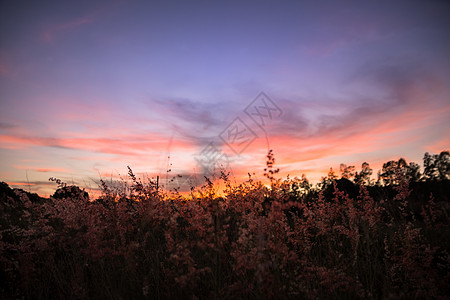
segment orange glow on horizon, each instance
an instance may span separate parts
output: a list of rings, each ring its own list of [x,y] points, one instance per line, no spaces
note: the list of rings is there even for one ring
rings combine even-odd
[[[19,182],[18,182],[6,182],[8,185],[13,186],[33,186],[37,184],[33,183]]]

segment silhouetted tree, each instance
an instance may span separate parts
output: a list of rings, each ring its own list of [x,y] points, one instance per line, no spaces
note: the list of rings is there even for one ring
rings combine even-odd
[[[373,171],[370,167],[369,163],[365,162],[361,164],[362,165],[360,173],[356,172],[355,173],[355,183],[360,184],[364,184],[369,185],[373,182],[372,181],[370,177],[373,173]]]
[[[450,179],[450,155],[449,151],[442,151],[439,155],[436,164],[438,171],[440,180],[445,180]]]
[[[349,179],[349,180],[355,176],[355,166],[347,166],[346,164],[342,164],[341,162],[340,166],[341,178]]]
[[[450,155],[449,151],[442,151],[439,155],[435,154],[433,155],[426,152],[424,155],[424,168],[423,179],[426,180],[436,181],[441,180],[446,180],[450,179]]]
[[[404,158],[400,158],[398,161],[392,160],[387,162],[383,164],[383,168],[379,174],[379,176],[385,185],[395,185],[399,183],[399,176],[403,176],[406,175],[407,171],[407,166],[408,166],[406,161]]]
[[[336,175],[334,170],[330,166],[330,169],[327,175],[327,177],[322,177],[322,179],[320,184],[321,188],[324,188],[329,185],[332,184],[333,181],[339,177]]]
[[[304,189],[307,192],[309,192],[311,188],[311,186],[308,179],[307,178],[305,174],[302,174],[302,176],[300,182],[300,188]]]
[[[420,167],[417,163],[413,162],[410,162],[406,167],[406,174],[405,174],[407,179],[414,182],[419,181],[421,177],[420,168]]]
[[[427,152],[425,152],[423,160],[424,164],[424,168],[423,179],[426,180],[434,180],[438,178],[438,171],[435,162],[435,156],[437,155],[432,155]]]
[[[397,161],[390,161],[384,164],[382,170],[378,173],[379,181],[382,180],[385,185],[395,185],[399,183],[400,178],[406,179],[408,181],[419,181],[421,177],[420,167],[417,163],[411,162],[408,164],[404,158],[401,158]]]
[[[382,181],[385,185],[390,185],[398,183],[397,182],[396,177],[396,171],[397,171],[399,167],[399,163],[396,161],[392,160],[383,164],[382,170],[378,173],[379,178],[379,182],[381,179]]]
[[[290,181],[290,195],[293,199],[290,200],[296,200],[301,197],[310,193],[311,189],[311,185],[305,174],[304,175],[303,173],[301,178],[295,177],[291,180]],[[289,178],[288,181],[289,183]]]
[[[73,186],[65,186],[57,189],[53,195],[54,200],[55,199],[72,198],[77,198],[87,200],[89,200],[89,195],[86,191],[82,190],[77,186],[71,185]]]
[[[328,180],[332,181],[338,178],[333,169],[331,167],[330,170],[328,174]]]

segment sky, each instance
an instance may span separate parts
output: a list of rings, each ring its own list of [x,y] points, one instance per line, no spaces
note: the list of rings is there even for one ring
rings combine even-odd
[[[438,153],[450,148],[450,6],[448,1],[104,1],[15,1],[1,0],[0,5],[0,180],[48,197],[58,187],[48,178],[55,177],[95,192],[99,178],[112,181],[127,178],[127,165],[142,178],[160,176],[162,185],[171,188],[170,178],[179,175],[180,184],[203,184],[203,175],[214,176],[221,167],[228,170],[236,183],[247,178],[250,171],[256,179],[262,179],[269,149],[273,150],[280,177],[306,175],[314,183],[332,167],[339,170],[339,163],[354,165],[358,171],[366,160],[376,172],[384,162],[402,157],[421,164],[424,152]]]

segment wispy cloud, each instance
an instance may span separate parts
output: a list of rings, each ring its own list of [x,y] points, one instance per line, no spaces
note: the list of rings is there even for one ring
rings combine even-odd
[[[15,127],[16,126],[10,123],[2,122],[0,122],[0,130],[2,130],[11,129]]]
[[[443,119],[450,117],[450,105],[444,96],[450,94],[440,78],[435,76],[430,72],[413,65],[402,64],[367,66],[357,72],[359,73],[347,81],[344,96],[337,97],[309,98],[304,95],[287,99],[280,99],[278,104],[284,111],[281,122],[268,130],[270,143],[275,148],[279,158],[278,162],[288,171],[308,162],[322,160],[332,161],[334,157],[369,156],[373,153],[381,153],[389,149],[407,149],[412,145],[420,145],[424,139],[423,132],[441,123]],[[263,157],[260,150],[265,148],[265,141],[259,137],[245,152],[250,154],[246,166],[252,165],[257,157]],[[378,92],[365,95],[351,89],[362,84],[378,90]],[[442,140],[434,147],[434,151],[441,151],[436,149],[445,145],[446,140]],[[395,153],[402,156],[408,153]]]
[[[147,104],[152,113],[152,117],[161,118],[168,124],[182,132],[187,136],[193,136],[198,135],[203,136],[213,134],[222,127],[224,122],[230,115],[240,111],[236,109],[236,105],[233,101],[225,102],[219,102],[215,101],[207,102],[196,101],[186,98],[173,98],[171,99],[164,99],[150,100]]]
[[[43,31],[42,36],[43,40],[47,43],[51,43],[59,36],[64,34],[68,31],[75,28],[82,26],[86,24],[92,23],[93,21],[91,17],[80,17],[82,18],[74,19],[74,20],[63,23],[57,24],[50,26]]]
[[[37,172],[42,173],[46,173],[50,172],[57,173],[63,173],[70,172],[70,170],[63,168],[44,167],[35,167],[28,165],[29,166],[21,165],[13,165],[13,167],[19,170],[24,170]]]
[[[0,135],[0,145],[7,146],[11,145],[18,148],[23,148],[33,146],[54,147],[72,149],[77,149],[102,153],[106,154],[129,155],[136,155],[146,151],[163,151],[166,149],[168,141],[167,137],[153,134],[154,135],[149,134],[144,136],[129,136],[122,138],[56,138],[42,137],[18,136]],[[193,146],[187,141],[176,140],[172,142],[174,147],[181,149]]]
[[[427,146],[426,148],[427,150],[428,151],[432,153],[439,153],[442,151],[450,151],[450,137],[447,136],[440,139],[439,139],[432,144]]]

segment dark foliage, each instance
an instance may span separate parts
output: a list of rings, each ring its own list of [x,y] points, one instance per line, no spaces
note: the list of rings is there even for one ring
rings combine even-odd
[[[223,197],[216,196],[213,183],[208,178],[200,189],[193,189],[190,197],[163,194],[155,183],[144,184],[130,171],[131,187],[128,193],[117,191],[103,183],[104,195],[93,201],[86,192],[75,186],[69,186],[55,178],[59,188],[49,200],[19,189],[11,189],[5,182],[0,184],[0,299],[287,299],[325,299],[446,298],[450,293],[450,223],[450,183],[445,165],[447,155],[429,156],[428,171],[423,174],[418,173],[414,164],[401,160],[386,163],[377,184],[370,180],[371,167],[365,162],[360,173],[351,166],[342,166],[340,180],[332,170],[318,187],[313,188],[305,177],[283,180],[275,179],[274,154],[269,152],[266,173],[271,183],[270,188],[251,179],[237,186],[231,186],[227,173],[221,175],[226,187]]]

